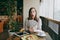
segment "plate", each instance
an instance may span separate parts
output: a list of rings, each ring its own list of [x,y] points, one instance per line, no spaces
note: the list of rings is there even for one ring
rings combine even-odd
[[[40,32],[36,35],[44,37],[46,36],[46,33],[43,31],[41,32]]]

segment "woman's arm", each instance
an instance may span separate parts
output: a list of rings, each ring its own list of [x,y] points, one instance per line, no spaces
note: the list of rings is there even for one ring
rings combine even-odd
[[[27,19],[25,21],[25,30],[30,32],[31,33],[35,32],[34,31],[33,27],[29,27],[29,23]]]
[[[42,31],[42,25],[40,17],[38,20],[38,23],[35,29],[34,28],[34,32],[37,32]]]
[[[42,22],[40,18],[38,20],[38,25],[37,29],[42,30]]]

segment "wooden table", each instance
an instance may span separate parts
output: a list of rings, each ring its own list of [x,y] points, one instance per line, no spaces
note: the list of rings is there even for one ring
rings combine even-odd
[[[31,36],[33,37],[29,39],[35,40],[46,40],[46,38],[44,37],[42,37],[32,34],[26,36]],[[23,37],[22,39],[24,40]],[[33,38],[34,39],[32,39],[32,38]]]
[[[39,37],[33,34],[29,34],[31,35],[24,35],[27,36],[33,36],[33,40],[46,40],[46,38],[44,37]],[[16,36],[14,37],[15,36],[11,36],[6,40],[13,40],[11,39],[16,40],[20,40],[21,39],[26,40],[22,38],[25,36],[21,37]]]

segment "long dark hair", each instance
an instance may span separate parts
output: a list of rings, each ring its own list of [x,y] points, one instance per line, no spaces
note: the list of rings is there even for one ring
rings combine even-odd
[[[31,14],[30,14],[32,9],[35,9],[35,13],[36,12],[34,20],[38,22],[37,13],[36,9],[33,7],[32,6],[29,10],[29,13],[28,20],[31,20],[32,19]]]

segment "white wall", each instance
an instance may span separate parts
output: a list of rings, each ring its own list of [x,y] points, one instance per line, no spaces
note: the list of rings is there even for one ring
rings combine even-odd
[[[46,17],[54,19],[53,18],[53,0],[44,0],[41,2],[40,9],[40,15]]]
[[[60,21],[60,0],[54,0],[54,19]]]
[[[46,17],[59,21],[60,21],[60,0],[44,0],[41,2],[40,9],[40,15]]]
[[[35,7],[37,11],[39,17],[39,2],[41,1],[37,0],[23,0],[23,27],[25,23],[25,20],[28,16],[28,12],[31,7]]]

